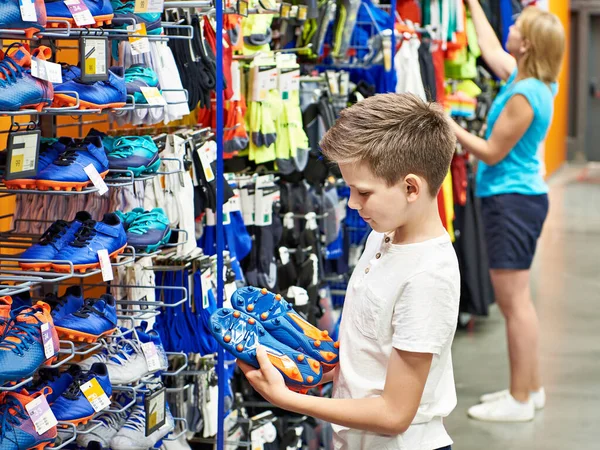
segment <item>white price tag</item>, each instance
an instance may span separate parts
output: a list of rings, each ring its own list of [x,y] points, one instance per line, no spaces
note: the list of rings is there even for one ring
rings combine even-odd
[[[100,175],[95,167],[91,164],[87,165],[89,166],[84,167],[84,170],[93,184],[98,190],[98,195],[103,195],[108,192],[108,188],[105,183],[103,179]]]
[[[234,191],[234,196],[229,199],[229,204],[231,213],[232,212],[240,212],[242,211],[241,200],[241,195],[239,190],[234,188],[233,193]]]
[[[100,385],[96,378],[92,378],[89,382],[85,383],[80,386],[80,389],[93,408],[97,412],[102,411],[110,406],[110,401],[108,397]]]
[[[37,15],[34,4],[32,0],[19,0],[21,16],[22,20],[26,22],[37,22]]]
[[[212,275],[212,271],[208,269],[201,275],[202,293],[202,305],[203,309],[207,309],[209,306],[209,293],[212,288],[212,280],[211,282]]]
[[[49,323],[43,323],[41,326],[42,339],[44,347],[44,352],[46,359],[52,358],[55,354],[54,344],[52,338],[51,328]]]
[[[149,372],[153,372],[161,369],[160,359],[154,342],[142,343],[142,349],[147,362]]]
[[[142,55],[140,54],[150,53],[150,46],[149,41],[147,37],[129,37],[129,41],[131,45],[132,55]],[[140,24],[132,25],[128,26],[127,29],[131,34],[145,36],[147,35],[145,22]]]
[[[244,224],[247,226],[254,225],[255,221],[254,217],[255,213],[255,209],[254,194],[250,194],[248,189],[241,189],[241,199],[242,209]]]
[[[140,89],[146,100],[147,100],[148,104],[153,105],[166,106],[167,104],[165,99],[157,87],[141,86]]]
[[[203,146],[197,150],[197,153],[201,162],[205,177],[207,182],[211,182],[215,179],[215,175],[212,169],[211,165],[212,161],[210,153],[210,148],[207,146]]]
[[[112,267],[108,253],[107,249],[102,249],[98,251],[98,256],[100,264],[102,275],[103,281],[113,281],[113,272]]]
[[[288,100],[290,96],[290,92],[298,91],[300,87],[300,73],[299,69],[282,69],[279,78],[279,90],[281,93],[283,100]]]
[[[54,83],[62,83],[62,72],[61,65],[47,61],[35,57],[31,57],[31,72],[32,76],[36,78],[45,80]]]
[[[94,25],[96,22],[88,8],[86,4],[81,0],[64,0],[65,5],[67,6],[70,11],[77,26]]]
[[[49,406],[45,395],[41,395],[29,402],[25,407],[38,435],[42,435],[57,425],[57,420]]]
[[[272,66],[256,66],[254,69],[254,73],[252,89],[252,101],[263,101],[267,100],[269,91],[277,88],[277,70],[276,66]]]

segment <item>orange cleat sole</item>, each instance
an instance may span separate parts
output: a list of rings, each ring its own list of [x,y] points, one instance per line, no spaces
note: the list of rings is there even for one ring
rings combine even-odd
[[[51,266],[52,264],[48,262],[49,263],[19,263],[19,267],[20,266],[22,270],[27,270],[31,271],[32,270],[38,272],[43,270],[45,271],[49,271],[51,270]]]
[[[79,110],[94,109],[99,109],[101,110],[109,108],[120,108],[125,106],[127,102],[120,102],[104,104],[97,104],[90,102],[79,99]],[[54,97],[53,106],[58,107],[62,107],[77,106],[77,99],[66,94],[55,93]]]
[[[76,342],[95,343],[100,338],[112,335],[118,328],[111,329],[99,335],[94,335],[56,326],[56,330],[59,336]]]
[[[90,269],[95,269],[100,267],[100,262],[95,262],[97,263],[74,265],[73,268],[74,272],[84,273]],[[70,265],[66,264],[56,264],[52,263],[52,269],[57,272],[66,273],[70,272]],[[127,245],[124,246],[110,254],[109,257],[111,259],[123,253]]]
[[[55,191],[81,191],[92,183],[91,181],[79,182],[64,182],[48,180],[37,180],[36,185],[39,190],[44,191],[52,190]],[[100,175],[104,180],[109,171],[101,172]]]
[[[5,180],[4,183],[7,189],[36,189],[36,179],[15,179],[13,180]]]
[[[57,17],[47,17],[47,28],[66,28],[62,22],[53,22],[56,21],[67,21],[73,27],[78,27],[73,18]],[[100,27],[104,25],[110,25],[115,14],[107,14],[109,15],[94,16],[95,24],[88,25],[84,27],[92,27],[92,25],[95,25],[96,27]]]

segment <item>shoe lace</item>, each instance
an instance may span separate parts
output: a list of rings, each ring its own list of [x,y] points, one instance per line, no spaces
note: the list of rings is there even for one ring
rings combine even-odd
[[[123,366],[132,359],[134,355],[138,353],[142,353],[141,345],[138,341],[132,340],[127,340],[123,339],[119,344],[120,349],[114,354],[109,358],[113,361],[118,364]]]
[[[13,320],[7,332],[6,332],[0,345],[0,350],[10,350],[22,357],[32,344],[36,342],[36,336],[39,329],[38,324],[32,324],[19,320]],[[18,317],[34,317],[40,323],[39,319],[35,315],[37,311],[34,310],[21,315]]]
[[[123,426],[123,428],[128,428],[140,432],[145,432],[145,426],[146,420],[145,411],[143,405],[137,404],[127,420],[127,421]]]
[[[76,400],[80,395],[82,393],[80,387],[83,384],[89,381],[92,377],[89,372],[81,372],[75,375],[72,382],[67,389],[63,392],[62,396],[70,400]]]
[[[65,233],[69,226],[67,222],[63,220],[57,220],[43,233],[38,243],[41,245],[48,245],[53,243]]]
[[[105,313],[97,309],[95,306],[101,299],[97,298],[89,298],[81,309],[73,314],[75,316],[86,319],[92,314],[94,314],[102,317],[106,317]]]
[[[3,399],[2,410],[0,410],[0,443],[2,443],[3,439],[8,436],[8,432],[20,425],[22,421],[27,420],[28,416],[25,411],[21,403],[13,397],[8,396]]]
[[[72,164],[76,161],[78,155],[78,151],[87,150],[86,146],[79,145],[71,147],[60,154],[53,164],[60,166],[68,166]]]
[[[22,78],[23,68],[16,62],[10,57],[5,54],[4,58],[2,62],[0,62],[0,74],[4,76],[4,79],[0,79],[0,87],[4,88],[14,84],[17,82],[17,78]]]
[[[147,233],[149,227],[153,221],[159,221],[163,218],[161,214],[157,213],[149,212],[151,213],[146,213],[135,219],[129,226],[128,231],[135,234],[143,234]]]
[[[69,244],[75,247],[82,248],[87,246],[87,245],[93,238],[97,233],[95,227],[96,222],[93,220],[88,220],[82,224],[81,228],[79,229],[75,235],[74,241]]]

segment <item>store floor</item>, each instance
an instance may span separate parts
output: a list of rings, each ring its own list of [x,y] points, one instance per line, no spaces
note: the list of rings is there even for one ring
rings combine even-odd
[[[481,394],[508,387],[508,370],[503,317],[494,305],[489,318],[478,320],[472,332],[458,331],[453,348],[454,365],[459,405],[445,423],[455,442],[454,450],[574,450],[600,449],[600,194],[600,167],[564,167],[551,179],[550,212],[539,245],[532,272],[533,294],[541,325],[542,355],[542,373],[548,397],[546,408],[537,414],[533,422],[522,424],[496,424],[473,421],[466,416],[467,408],[476,403]]]

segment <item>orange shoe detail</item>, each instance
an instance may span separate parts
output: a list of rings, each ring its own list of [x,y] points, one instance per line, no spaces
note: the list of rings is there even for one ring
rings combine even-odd
[[[36,189],[36,179],[15,179],[13,180],[5,180],[4,183],[7,189]]]
[[[229,343],[231,341],[232,337],[229,335],[225,335],[223,339],[224,339],[224,342]]]
[[[265,288],[264,287],[261,291],[261,292],[262,295],[266,295],[268,292],[269,291]]]
[[[311,359],[309,359],[309,364],[312,370],[317,374],[319,374],[321,370],[321,364],[315,360]]]
[[[297,381],[301,383],[304,381],[299,370],[294,362],[287,355],[279,356],[268,353],[266,353],[273,365],[281,371],[285,373],[291,380]]]
[[[244,348],[242,344],[239,344],[236,348],[237,351],[239,352],[243,351]]]
[[[323,338],[325,338],[329,336],[329,334],[327,330],[323,330],[321,334]]]
[[[22,270],[35,270],[33,271],[47,270],[51,269],[51,263],[23,263],[19,262],[19,266],[20,266]]]
[[[92,109],[98,109],[102,110],[108,108],[120,108],[125,106],[127,102],[119,102],[103,104],[97,104],[89,102],[79,99],[79,110]],[[56,107],[73,106],[77,105],[77,99],[67,94],[61,93],[54,93],[54,100],[52,104]]]
[[[247,311],[252,312],[254,309],[254,305],[248,305],[247,310]]]
[[[317,340],[332,341],[330,337],[323,338],[322,331],[312,325],[294,313],[291,312],[286,314],[301,328],[306,336],[312,339]]]
[[[253,325],[255,324],[255,319],[251,318],[248,319],[248,324]]]
[[[78,27],[73,18],[57,17],[47,17],[47,28],[65,28],[65,24],[57,21],[68,22],[73,28]],[[96,23],[88,26],[101,27],[104,25],[110,25],[115,14],[109,14],[105,15],[93,16]]]
[[[340,345],[339,341],[336,341],[334,344],[334,348],[339,349]]]
[[[283,297],[279,294],[278,293],[275,297],[275,298],[276,301],[280,301],[282,298]]]
[[[94,343],[102,337],[109,336],[113,334],[118,328],[111,329],[99,335],[94,335],[56,326],[55,328],[60,336],[73,341],[90,343]]]
[[[262,320],[266,320],[268,318],[269,314],[266,312],[265,312],[261,314],[261,318]]]
[[[319,340],[318,340],[314,341],[315,348],[316,347],[320,347],[321,345],[321,341]]]
[[[49,180],[37,180],[36,185],[39,190],[46,191],[50,190],[59,191],[81,191],[92,183],[91,180],[86,181],[82,182],[61,182]],[[108,173],[108,171],[105,171],[99,174],[104,179]]]
[[[337,354],[336,356],[333,352],[320,351],[321,356],[327,361],[331,361],[336,358]]]
[[[239,311],[235,311],[233,314],[233,316],[236,318],[238,318],[242,315],[241,314]]]
[[[311,384],[314,382],[314,377],[312,376],[308,376],[306,381]]]
[[[95,263],[89,264],[74,265],[73,268],[74,272],[85,273],[89,269],[94,269],[100,267],[100,263],[99,262]],[[70,266],[63,264],[52,264],[52,268],[57,272],[70,272]],[[123,253],[127,245],[125,245],[109,255],[109,260]]]
[[[304,361],[305,357],[305,356],[301,354],[297,356],[297,360],[300,362]]]

